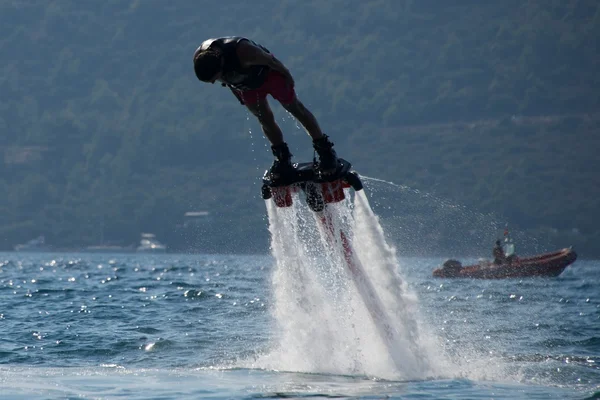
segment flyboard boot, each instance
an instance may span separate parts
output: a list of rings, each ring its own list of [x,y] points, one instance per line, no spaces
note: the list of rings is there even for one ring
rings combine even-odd
[[[291,160],[292,155],[286,142],[280,144],[275,146],[271,146],[272,151],[275,158],[273,164],[269,170],[270,180],[277,181],[288,176],[294,172],[294,169],[292,165]]]
[[[301,191],[305,193],[307,206],[313,211],[319,212],[324,210],[326,204],[339,202],[345,198],[344,189],[352,187],[356,192],[363,189],[362,183],[358,174],[352,170],[352,165],[347,161],[337,157],[336,153],[333,149],[333,145],[326,135],[313,142],[315,150],[319,156],[319,161],[295,163],[291,163],[291,154],[286,143],[271,147],[275,158],[273,165],[263,176],[263,184],[260,191],[264,200],[273,199],[277,207],[290,207],[293,201],[292,194]]]
[[[338,170],[339,165],[340,165],[338,160],[337,155],[333,147],[334,144],[330,141],[328,135],[322,135],[324,136],[313,141],[313,146],[315,150],[319,156],[319,160],[318,164],[317,169],[322,176],[326,177],[335,175]]]

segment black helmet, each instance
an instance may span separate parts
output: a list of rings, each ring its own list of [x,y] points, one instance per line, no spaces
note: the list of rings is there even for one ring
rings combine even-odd
[[[210,82],[222,68],[221,54],[210,49],[206,50],[199,50],[194,53],[194,70],[197,77],[200,81],[206,82]]]

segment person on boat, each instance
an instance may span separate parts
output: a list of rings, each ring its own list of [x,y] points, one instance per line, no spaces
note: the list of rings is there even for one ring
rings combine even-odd
[[[496,265],[500,265],[504,263],[505,261],[505,254],[500,240],[497,240],[493,249],[493,255],[494,259],[493,263]]]
[[[319,157],[318,168],[323,175],[333,174],[338,168],[338,159],[332,143],[322,131],[315,117],[298,98],[294,88],[295,82],[288,68],[265,47],[245,37],[232,36],[205,40],[194,53],[193,59],[195,75],[201,82],[210,83],[218,81],[225,87],[229,88],[240,102],[257,118],[266,137],[270,143],[275,160],[270,170],[272,178],[276,179],[293,170],[290,151],[267,100],[269,94],[274,98],[301,123],[313,140],[313,146]]]
[[[504,256],[507,263],[510,264],[517,258],[517,256],[515,252],[515,246],[511,239],[508,236],[505,240],[504,248],[505,250]]]

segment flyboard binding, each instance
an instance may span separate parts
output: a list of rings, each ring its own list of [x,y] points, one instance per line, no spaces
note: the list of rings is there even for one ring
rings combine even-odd
[[[356,191],[362,190],[363,186],[357,173],[351,170],[351,164],[346,160],[338,159],[338,168],[334,173],[327,176],[322,175],[314,162],[299,163],[293,164],[294,172],[274,180],[269,171],[263,175],[262,196],[264,200],[272,199],[278,207],[288,207],[292,205],[292,194],[301,191],[305,192],[307,204],[312,211],[318,212],[323,211],[328,203],[340,202],[345,199],[344,189],[352,187]]]
[[[332,244],[339,239],[342,246],[344,260],[356,287],[362,298],[375,324],[376,328],[383,340],[396,367],[400,370],[402,361],[394,350],[396,331],[389,323],[389,319],[382,303],[358,258],[356,257],[350,240],[341,229],[337,239],[332,216],[326,210],[327,204],[339,202],[345,199],[344,189],[352,188],[356,191],[362,190],[363,186],[359,176],[352,168],[351,164],[343,159],[338,159],[338,169],[332,174],[324,176],[319,172],[318,165],[314,162],[299,163],[293,164],[294,170],[289,174],[274,180],[268,169],[263,176],[262,195],[264,200],[272,199],[277,207],[290,207],[293,203],[292,194],[302,191],[306,196],[306,202],[309,208],[316,213],[327,241]]]

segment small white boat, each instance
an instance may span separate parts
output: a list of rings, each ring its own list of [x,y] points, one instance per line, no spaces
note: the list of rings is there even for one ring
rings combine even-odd
[[[47,246],[45,242],[45,238],[42,234],[41,236],[31,240],[24,244],[19,244],[14,247],[14,250],[18,252],[41,252],[50,251],[49,246]]]
[[[142,233],[141,236],[140,245],[136,248],[137,252],[146,253],[162,253],[166,252],[167,247],[156,239],[155,235],[151,233]]]

